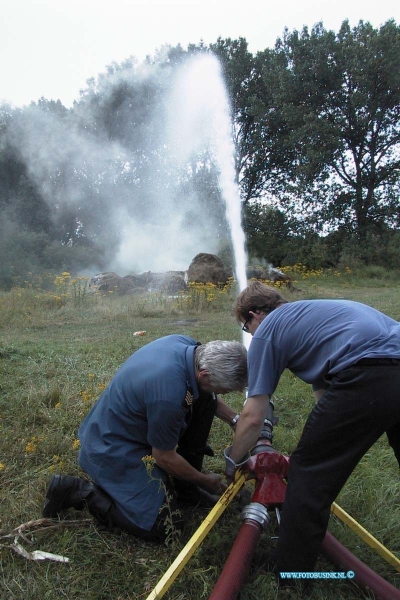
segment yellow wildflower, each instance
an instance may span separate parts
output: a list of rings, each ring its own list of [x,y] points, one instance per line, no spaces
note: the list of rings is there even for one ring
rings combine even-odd
[[[36,451],[37,445],[32,441],[29,442],[28,441],[25,447],[25,451],[28,453],[33,453]]]

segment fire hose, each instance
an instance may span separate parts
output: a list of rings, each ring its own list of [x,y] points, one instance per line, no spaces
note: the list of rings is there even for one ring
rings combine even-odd
[[[247,577],[258,542],[262,532],[271,521],[270,512],[275,511],[279,525],[281,507],[285,498],[286,482],[289,466],[289,458],[275,451],[272,446],[272,430],[276,420],[271,412],[260,437],[246,466],[246,474],[240,473],[230,485],[223,495],[156,586],[146,600],[158,600],[163,596],[239,490],[248,478],[255,478],[256,484],[251,501],[242,511],[242,523],[225,565],[215,586],[209,600],[235,600]],[[400,600],[400,591],[364,564],[327,532],[322,547],[322,553],[334,564],[345,571],[354,571],[353,581],[361,587],[370,590],[378,600]],[[390,564],[400,571],[400,560],[389,551],[338,506],[334,504],[331,511],[355,531]]]
[[[208,600],[235,600],[247,576],[258,539],[270,520],[268,512],[275,509],[278,513],[284,498],[286,485],[283,480],[287,475],[289,460],[275,451],[271,449],[249,458],[249,469],[256,474],[256,486],[251,503],[242,510],[242,524],[225,565],[211,595]],[[370,589],[378,600],[400,600],[400,591],[369,568],[327,532],[325,536],[322,548],[322,552],[333,564],[347,572],[354,572],[353,581],[362,588]],[[400,561],[393,555],[389,553],[393,565],[399,570]]]

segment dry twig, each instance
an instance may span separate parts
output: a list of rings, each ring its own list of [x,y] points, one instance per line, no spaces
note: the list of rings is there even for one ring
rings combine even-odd
[[[33,534],[48,532],[52,530],[68,527],[74,527],[86,525],[92,523],[92,519],[78,520],[66,520],[58,521],[51,519],[41,518],[41,519],[29,521],[20,525],[7,534],[0,532],[0,547],[9,549],[29,560],[43,560],[47,559],[59,562],[69,562],[68,558],[58,555],[38,550],[29,553],[19,542],[20,538],[28,544],[34,544]],[[12,539],[13,543],[6,543]]]

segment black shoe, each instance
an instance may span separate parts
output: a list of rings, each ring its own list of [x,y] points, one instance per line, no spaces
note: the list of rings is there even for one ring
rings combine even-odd
[[[46,494],[46,500],[42,513],[44,518],[57,518],[61,512],[71,507],[75,508],[77,510],[83,510],[85,503],[79,492],[83,484],[89,483],[90,482],[85,482],[79,478],[70,476],[53,475],[50,481]]]
[[[177,497],[178,504],[186,505],[202,507],[207,508],[213,508],[219,500],[221,496],[212,494],[201,488],[197,486],[192,485],[188,485],[187,489],[183,490],[184,489],[179,490]]]

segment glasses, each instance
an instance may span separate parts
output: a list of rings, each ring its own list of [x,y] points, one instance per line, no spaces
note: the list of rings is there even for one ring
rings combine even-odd
[[[247,332],[245,333],[250,333],[250,331],[248,327],[248,322],[251,321],[251,318],[248,318],[245,323],[244,323],[242,327],[242,331]]]

